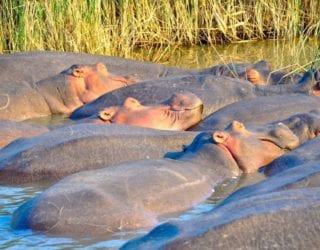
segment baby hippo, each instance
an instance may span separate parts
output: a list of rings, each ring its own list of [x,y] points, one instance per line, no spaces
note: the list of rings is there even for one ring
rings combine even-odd
[[[129,97],[124,101],[123,106],[114,106],[108,107],[99,112],[98,117],[91,118],[94,122],[98,122],[122,124],[166,130],[185,130],[196,124],[201,120],[203,108],[202,102],[195,94],[188,92],[180,92],[172,95],[169,99],[165,100],[154,106],[144,106],[136,99],[132,97]]]
[[[106,66],[102,63],[98,63],[95,65],[73,65],[63,73],[67,73],[73,92],[78,96],[82,103],[87,103],[112,90],[127,86],[137,82],[137,79],[132,76],[124,76],[114,75],[108,72]]]

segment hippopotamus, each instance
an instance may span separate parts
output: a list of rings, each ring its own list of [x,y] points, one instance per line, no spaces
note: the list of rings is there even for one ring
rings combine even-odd
[[[134,83],[138,80],[131,76],[126,76],[114,75],[109,72],[104,64],[100,63],[93,65],[73,65],[59,74],[53,77],[39,81],[34,84],[35,89],[43,96],[50,109],[52,114],[70,114],[72,111],[86,103],[90,102],[103,94],[118,88],[124,87]]]
[[[45,126],[29,124],[27,123],[8,121],[4,120],[0,120],[0,148],[4,147],[12,141],[13,141],[21,137],[29,137],[41,134],[45,132],[49,131],[49,128]]]
[[[306,72],[302,78],[296,84],[284,84],[268,86],[260,85],[253,85],[247,81],[223,76],[203,75],[194,75],[180,76],[140,82],[122,89],[115,90],[103,95],[94,101],[87,104],[75,110],[70,117],[72,119],[79,119],[88,117],[97,113],[106,106],[121,105],[128,96],[134,97],[145,104],[149,104],[158,102],[173,93],[181,90],[192,92],[202,100],[204,105],[203,118],[223,107],[229,104],[237,102],[241,100],[263,96],[276,95],[281,95],[291,93],[304,93],[316,95],[318,86],[318,80],[313,72]]]
[[[169,98],[156,105],[148,106],[144,106],[136,99],[132,97],[126,98],[122,106],[113,106],[104,108],[98,115],[88,119],[90,121],[95,122],[99,122],[131,125],[136,126],[145,127],[168,130],[185,130],[196,124],[201,120],[203,107],[202,101],[195,95],[189,92],[178,92],[180,93],[175,93]]]
[[[208,116],[195,126],[191,128],[191,130],[198,131],[224,129],[229,124],[230,120],[237,120],[243,123],[253,125],[261,125],[285,119],[290,116],[301,113],[306,113],[312,110],[320,107],[320,98],[315,96],[311,96],[303,94],[288,94],[280,96],[267,96],[243,100],[226,106]]]
[[[240,175],[240,168],[245,172],[251,172],[261,167],[271,161],[273,157],[278,157],[284,153],[285,149],[295,147],[298,139],[283,125],[277,125],[268,128],[264,131],[254,132],[246,130],[243,124],[234,121],[227,130],[213,133],[213,134],[204,133],[197,136],[193,143],[173,159],[143,160],[124,163],[101,169],[82,172],[68,176],[47,189],[41,194],[22,205],[15,213],[13,227],[17,229],[25,228],[57,234],[65,234],[77,236],[96,236],[109,234],[118,231],[153,227],[158,223],[158,219],[170,213],[180,212],[191,207],[208,198],[212,193],[214,188],[225,179]]]
[[[190,144],[198,132],[173,131],[169,131],[135,127],[121,124],[98,124],[80,123],[59,127],[42,134],[28,138],[21,138],[12,142],[0,151],[0,183],[10,184],[31,183],[39,182],[44,183],[51,183],[60,179],[67,175],[81,171],[105,167],[123,162],[144,159],[156,159],[161,158],[169,151],[176,151],[180,150],[182,146]]]
[[[293,249],[297,248],[308,249],[316,249],[320,243],[317,233],[320,229],[318,221],[320,208],[320,156],[319,152],[320,136],[304,143],[292,151],[276,159],[266,167],[268,178],[256,184],[244,187],[232,193],[212,210],[188,221],[169,221],[156,227],[146,235],[128,242],[120,249],[180,249],[183,245],[183,249],[199,249],[203,247],[218,249],[236,248],[240,246],[244,248],[268,248],[272,246],[283,249]],[[293,120],[300,118],[306,121],[306,117],[312,118],[312,114],[303,114],[289,119]],[[310,132],[314,130],[314,122],[312,124]],[[260,239],[258,241],[251,239]]]

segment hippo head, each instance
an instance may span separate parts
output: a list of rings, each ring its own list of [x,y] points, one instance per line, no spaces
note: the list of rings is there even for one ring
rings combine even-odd
[[[128,76],[117,76],[109,73],[107,67],[102,63],[98,63],[94,65],[73,65],[68,69],[62,72],[62,73],[67,75],[68,81],[70,84],[70,88],[77,97],[81,100],[83,104],[87,103],[110,91],[129,85],[136,82],[137,80],[136,78]]]
[[[248,131],[243,124],[237,121],[233,121],[224,131],[219,131],[212,133],[213,141],[230,157],[234,159],[238,166],[243,172],[248,173],[256,172],[260,168],[266,165],[278,157],[284,154],[287,150],[291,150],[299,145],[299,140],[297,137],[288,127],[281,123],[265,126],[266,128],[255,131]]]
[[[108,107],[99,112],[98,116],[101,121],[108,123],[124,124],[145,127],[168,130],[184,130],[196,124],[201,120],[203,108],[202,101],[195,95],[189,92],[182,92],[174,94],[168,99],[161,102],[160,104],[152,106],[144,106],[136,98],[129,97],[124,101],[123,106],[114,106]]]
[[[304,143],[306,141],[314,138],[318,136],[320,136],[320,109],[314,109],[308,113],[304,113],[295,115],[290,117],[285,120],[281,121],[288,126],[299,138],[300,144]]]

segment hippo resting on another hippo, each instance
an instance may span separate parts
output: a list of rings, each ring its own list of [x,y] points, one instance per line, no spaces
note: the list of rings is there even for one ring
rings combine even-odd
[[[21,206],[15,213],[13,224],[14,228],[28,228],[57,234],[86,235],[98,236],[121,230],[127,230],[153,226],[157,224],[158,217],[190,208],[194,205],[207,199],[212,193],[214,187],[227,178],[239,175],[241,169],[246,172],[252,172],[282,155],[285,151],[296,147],[299,142],[297,137],[284,124],[276,124],[258,132],[248,131],[240,122],[233,122],[227,130],[210,134],[200,134],[191,145],[174,160],[170,159],[154,160],[147,160],[135,162],[129,162],[98,170],[83,172],[71,175],[52,186],[41,194]]]
[[[163,101],[159,104],[151,106],[143,106],[137,99],[130,97],[126,98],[122,106],[113,106],[105,108],[99,112],[98,117],[94,116],[86,120],[88,121],[110,123],[122,124],[168,130],[185,130],[196,124],[201,120],[203,107],[201,100],[193,94],[189,92],[174,93],[170,98]]]
[[[273,247],[279,249],[318,249],[320,242],[319,234],[320,228],[319,220],[320,212],[320,136],[305,143],[294,150],[278,158],[266,166],[267,173],[270,177],[260,183],[239,189],[228,197],[224,201],[211,211],[194,219],[187,221],[170,221],[157,227],[145,236],[131,241],[120,249],[200,249],[204,248],[221,249],[234,249],[240,246],[247,249],[256,249]],[[290,118],[290,120],[298,125],[312,118],[319,110],[311,115],[305,114]],[[317,130],[312,121],[308,127],[316,129],[308,131],[313,133],[319,130],[319,122]]]
[[[121,105],[129,95],[130,96],[137,99],[146,105],[158,102],[174,92],[183,91],[188,91],[193,93],[199,97],[203,102],[204,106],[204,117],[229,104],[237,102],[244,99],[248,99],[261,96],[275,95],[293,93],[305,93],[317,95],[319,86],[320,74],[315,74],[311,72],[307,72],[296,84],[285,84],[270,86],[253,85],[246,81],[231,78],[223,76],[201,75],[192,75],[159,79],[141,82],[130,86],[113,91],[103,95],[94,101],[87,104],[74,111],[70,117],[73,119],[85,118],[96,114],[104,108],[110,106]]]

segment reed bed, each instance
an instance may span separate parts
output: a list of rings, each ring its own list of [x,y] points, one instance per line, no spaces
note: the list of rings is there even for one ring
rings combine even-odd
[[[155,48],[162,52],[154,58],[161,58],[170,50],[178,46],[211,45],[224,44],[252,40],[275,39],[292,39],[298,37],[320,36],[320,21],[319,14],[320,0],[286,0],[282,1],[274,0],[163,0],[86,0],[54,0],[50,1],[2,0],[0,7],[0,53],[9,53],[21,51],[40,50],[53,50],[83,52],[95,54],[105,54],[126,57],[132,57],[137,48],[145,48],[151,51]]]

